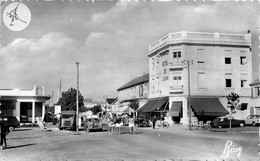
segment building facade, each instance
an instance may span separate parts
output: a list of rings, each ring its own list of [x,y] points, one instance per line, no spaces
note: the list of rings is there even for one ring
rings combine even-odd
[[[184,124],[188,124],[188,100],[190,100],[192,111],[192,115],[201,118],[206,117],[207,119],[228,114],[228,108],[226,96],[232,92],[237,93],[240,97],[240,103],[249,107],[251,91],[249,85],[252,81],[251,43],[251,34],[233,34],[215,33],[185,32],[170,33],[149,46],[149,52],[146,54],[149,59],[149,100],[168,99],[168,114],[177,120]],[[243,111],[239,111],[233,115],[236,118],[245,118],[250,111],[249,108]]]
[[[119,88],[117,89],[118,93],[117,105],[116,107],[117,109],[120,113],[125,112],[129,113],[133,112],[129,107],[129,103],[133,101],[138,101],[139,105],[139,107],[143,106],[147,101],[147,100],[149,93],[149,74],[145,74],[141,76],[133,79],[128,82]]]
[[[36,121],[36,117],[41,117],[43,120],[43,118],[45,114],[45,102],[51,98],[50,96],[45,96],[44,91],[44,87],[38,89],[35,85],[33,89],[17,89],[19,88],[11,89],[0,89],[0,97],[1,107],[2,116],[16,116],[20,123],[35,123]]]

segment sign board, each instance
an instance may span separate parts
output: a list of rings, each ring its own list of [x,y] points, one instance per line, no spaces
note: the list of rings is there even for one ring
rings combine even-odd
[[[61,106],[59,105],[55,105],[54,108],[54,115],[58,115],[57,114],[61,113]]]

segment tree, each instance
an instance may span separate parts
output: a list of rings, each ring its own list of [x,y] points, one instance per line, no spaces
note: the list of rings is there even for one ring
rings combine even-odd
[[[61,109],[62,111],[67,110],[77,111],[76,110],[77,90],[73,88],[69,88],[71,89],[67,89],[69,90],[67,91],[62,92],[62,97],[58,99],[57,105],[61,105]],[[84,108],[84,102],[83,104],[84,98],[79,91],[79,111]]]
[[[239,95],[233,92],[232,92],[227,96],[226,96],[228,103],[226,103],[230,106],[228,106],[230,109],[230,114],[232,117],[232,114],[236,113],[237,107],[238,107],[239,99]],[[230,129],[231,127],[231,118],[230,120]]]
[[[136,113],[136,111],[139,107],[139,101],[138,100],[134,100],[129,103],[129,107],[135,111]]]
[[[96,115],[97,113],[102,111],[102,109],[101,105],[95,105],[94,107],[90,108],[90,112],[91,110],[93,114]]]

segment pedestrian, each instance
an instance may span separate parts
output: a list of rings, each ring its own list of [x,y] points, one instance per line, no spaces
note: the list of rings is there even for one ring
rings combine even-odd
[[[116,120],[116,126],[118,134],[120,134],[120,128],[122,125],[121,119],[118,117]]]
[[[113,118],[109,118],[109,125],[108,123],[109,129],[109,133],[112,134],[113,134],[114,120]]]
[[[156,122],[157,120],[155,114],[152,119],[152,124],[153,130],[155,128]]]
[[[1,130],[0,131],[1,135],[0,148],[2,150],[5,148],[7,148],[6,137],[6,135],[10,132],[8,127],[4,124],[5,123],[1,121],[0,124],[0,128]]]
[[[129,120],[130,134],[133,134],[134,130],[134,118],[132,117],[130,117]]]

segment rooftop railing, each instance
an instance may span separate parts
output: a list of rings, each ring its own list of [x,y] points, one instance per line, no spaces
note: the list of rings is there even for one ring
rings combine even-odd
[[[157,48],[162,46],[168,43],[188,42],[198,43],[217,44],[227,44],[229,43],[233,45],[242,45],[240,44],[247,45],[251,45],[251,38],[250,34],[233,34],[217,33],[213,33],[195,32],[188,32],[184,31],[182,32],[174,33],[170,33],[155,42],[149,46],[149,53]]]

